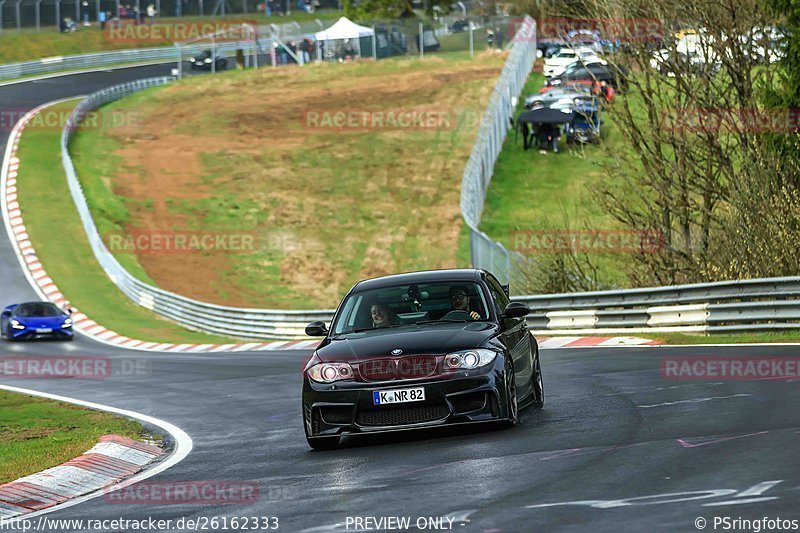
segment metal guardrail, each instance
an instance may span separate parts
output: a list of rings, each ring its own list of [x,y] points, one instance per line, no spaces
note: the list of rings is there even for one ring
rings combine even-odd
[[[528,323],[534,330],[564,333],[630,332],[634,330],[659,331],[690,331],[711,333],[745,331],[800,329],[800,277],[783,277],[624,290],[561,294],[519,296],[512,299],[526,302],[533,312],[528,316]]]
[[[490,271],[504,283],[513,282],[515,261],[511,260],[513,253],[478,229],[494,167],[510,127],[515,106],[513,102],[519,97],[531,71],[536,57],[536,21],[527,15],[515,35],[507,61],[491,96],[478,131],[473,149],[463,174],[460,199],[462,216],[469,229],[472,266]]]
[[[179,52],[174,46],[166,46],[136,49],[132,49],[64,56],[57,56],[31,61],[0,65],[0,81],[58,72],[86,70],[116,65],[159,63],[179,60],[179,55],[197,54],[211,47],[209,42],[183,46]],[[255,46],[261,51],[270,51],[275,40],[301,39],[312,31],[309,27],[305,29],[296,23],[277,24],[258,26],[258,42],[250,41],[229,42],[216,44],[216,50],[229,56],[235,55],[236,50],[242,49],[245,53],[252,53]]]

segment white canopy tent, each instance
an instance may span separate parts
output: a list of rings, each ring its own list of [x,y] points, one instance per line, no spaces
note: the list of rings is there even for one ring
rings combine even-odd
[[[350,20],[346,17],[342,17],[331,26],[324,30],[319,31],[315,35],[317,41],[353,40],[357,50],[358,56],[362,56],[360,38],[365,37],[371,37],[374,42],[374,32],[373,28],[360,25]]]
[[[346,17],[342,17],[335,23],[326,29],[316,33],[316,39],[319,41],[346,39],[357,39],[361,37],[368,37],[374,35],[374,31],[371,27],[362,26],[350,20]]]

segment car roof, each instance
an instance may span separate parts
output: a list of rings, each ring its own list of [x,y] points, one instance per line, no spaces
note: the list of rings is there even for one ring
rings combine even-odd
[[[385,276],[361,281],[354,286],[353,290],[363,290],[374,289],[397,285],[412,283],[423,283],[447,281],[461,282],[468,281],[478,281],[485,271],[478,269],[446,269],[442,270],[433,270],[405,273]]]

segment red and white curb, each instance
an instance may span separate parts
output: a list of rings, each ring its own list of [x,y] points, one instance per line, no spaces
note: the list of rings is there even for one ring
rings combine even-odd
[[[114,435],[101,436],[95,446],[83,454],[63,464],[0,486],[0,520],[6,519],[49,508],[85,494],[110,487],[139,472],[147,465],[166,453],[161,448]]]
[[[618,337],[584,336],[566,336],[552,337],[536,336],[537,341],[540,349],[576,348],[595,347],[613,347],[636,346],[652,346],[664,344],[662,341],[653,340],[636,337],[626,337],[622,336]]]
[[[18,199],[17,184],[20,162],[17,153],[22,131],[34,116],[43,109],[67,100],[60,100],[45,104],[34,109],[21,118],[14,127],[9,137],[5,155],[0,173],[0,206],[2,210],[3,220],[23,271],[30,284],[40,297],[62,307],[70,304],[45,271],[35,251],[27,233]],[[287,350],[311,349],[319,344],[318,340],[279,341],[232,344],[183,344],[148,342],[126,337],[104,327],[76,309],[72,316],[75,330],[102,343],[128,349],[161,352],[185,352],[189,353]]]

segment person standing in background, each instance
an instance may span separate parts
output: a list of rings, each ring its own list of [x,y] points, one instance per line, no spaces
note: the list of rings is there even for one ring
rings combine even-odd
[[[104,11],[99,11],[98,16],[98,20],[100,29],[103,30],[105,26],[106,20],[106,12]]]
[[[157,12],[154,5],[151,3],[147,5],[146,12],[148,19],[148,23],[151,24],[154,22],[154,18]]]

